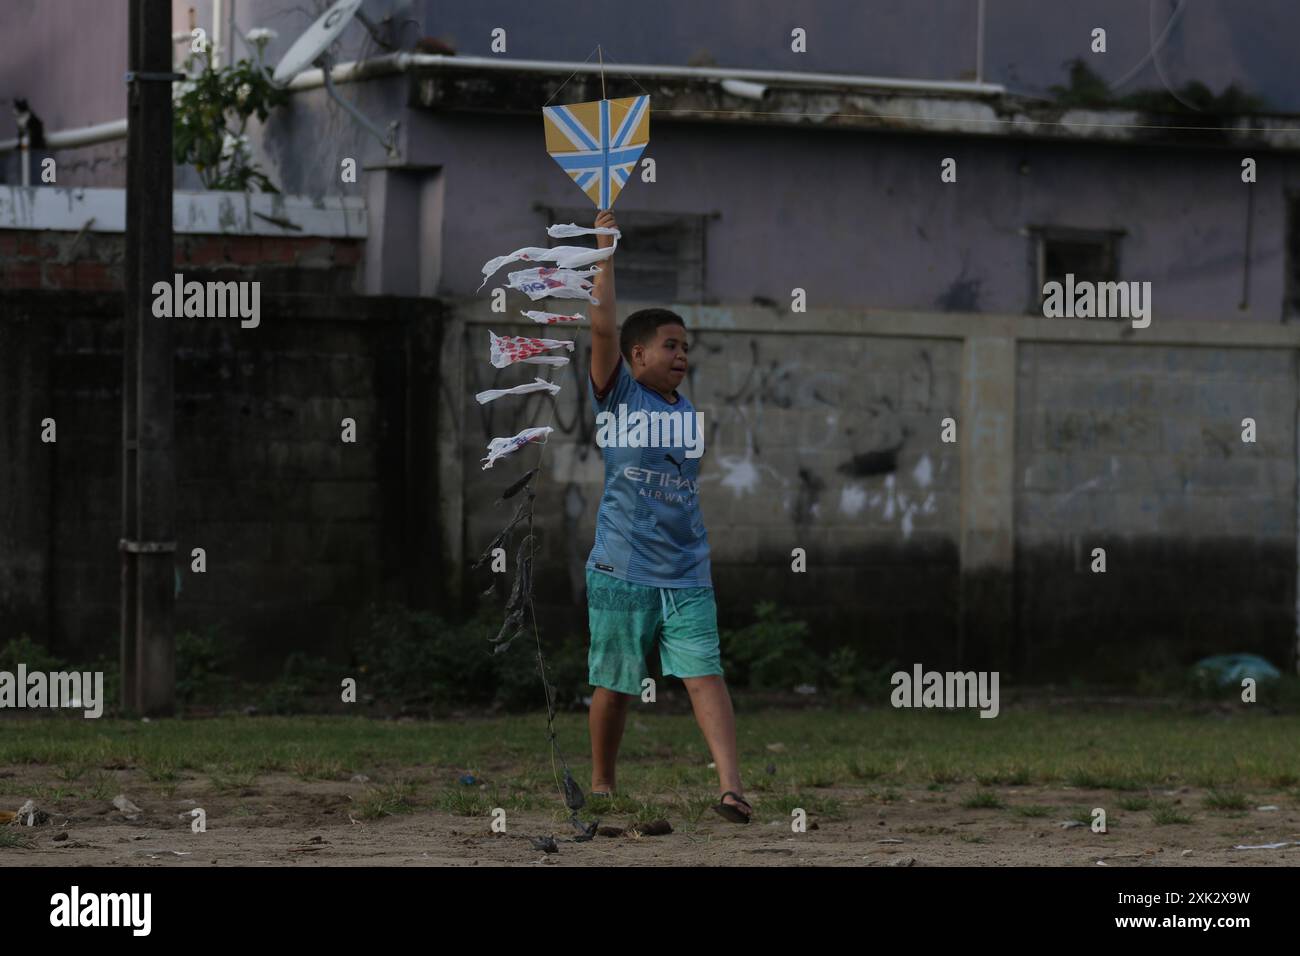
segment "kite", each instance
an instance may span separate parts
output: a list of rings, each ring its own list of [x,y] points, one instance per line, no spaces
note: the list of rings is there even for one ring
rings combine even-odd
[[[571,314],[559,314],[541,311],[521,311],[522,314],[539,324],[558,324],[580,322],[585,318],[579,313]]]
[[[546,150],[600,210],[611,209],[649,140],[649,95],[611,100],[606,99],[569,105],[543,108]]]
[[[581,272],[567,269],[539,267],[509,273],[507,286],[525,293],[534,301],[548,297],[585,299],[594,304],[599,304],[598,300],[591,296],[593,284],[589,279],[600,271],[596,266]]]
[[[561,386],[547,381],[541,378],[535,378],[534,382],[528,383],[505,389],[491,389],[480,392],[475,395],[476,400],[481,404],[485,404],[506,395],[525,394],[537,391],[546,390],[553,396],[560,391]]]
[[[491,339],[490,353],[492,365],[497,368],[504,368],[517,362],[531,364],[564,365],[568,363],[567,357],[557,356],[547,356],[540,354],[552,349],[562,348],[572,352],[574,348],[574,341],[516,336],[499,336],[489,331]]]
[[[493,438],[487,447],[489,452],[488,456],[481,460],[485,462],[483,470],[491,468],[497,459],[510,454],[527,444],[533,442],[545,443],[545,439],[554,429],[549,426],[527,428],[510,438]]]

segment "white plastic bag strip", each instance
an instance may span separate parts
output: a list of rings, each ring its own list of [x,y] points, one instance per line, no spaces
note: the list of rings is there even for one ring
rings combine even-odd
[[[549,382],[539,377],[532,382],[505,389],[491,389],[480,392],[475,395],[476,400],[482,405],[507,395],[521,395],[544,390],[549,391],[552,396],[556,395],[561,389],[561,385]]]
[[[504,368],[517,362],[526,362],[532,364],[566,365],[569,359],[563,357],[545,356],[541,354],[553,349],[562,348],[572,352],[575,344],[572,340],[560,340],[545,338],[533,338],[521,336],[499,336],[489,330],[490,338],[490,361],[495,368]]]
[[[487,457],[481,460],[485,462],[483,470],[491,468],[496,460],[504,456],[511,454],[530,442],[545,442],[546,438],[554,429],[549,426],[527,428],[511,438],[493,438],[487,447],[489,453]]]
[[[546,233],[552,238],[570,238],[585,235],[613,235],[616,239],[621,238],[621,233],[617,228],[605,227],[580,227],[573,223],[568,224],[557,224],[549,226]]]
[[[600,304],[591,294],[593,285],[590,279],[601,270],[595,267],[582,271],[545,267],[509,272],[507,286],[526,293],[533,301],[549,297],[584,299],[594,304]]]
[[[521,311],[522,314],[539,324],[559,324],[579,322],[583,321],[585,317],[580,312],[571,315],[551,313],[542,311]]]
[[[537,247],[525,247],[506,255],[496,257],[488,261],[482,268],[484,278],[479,288],[480,291],[488,280],[504,265],[518,261],[545,262],[555,262],[557,268],[568,269],[576,269],[606,260],[614,254],[618,241],[616,237],[612,245],[602,249],[577,246],[558,246],[549,248]]]

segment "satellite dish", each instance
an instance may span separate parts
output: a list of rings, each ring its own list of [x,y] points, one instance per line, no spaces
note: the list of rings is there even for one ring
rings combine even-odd
[[[284,55],[274,71],[273,79],[276,84],[283,85],[316,61],[341,34],[354,17],[361,5],[362,0],[338,0],[301,35]]]
[[[374,27],[359,10],[364,0],[338,0],[299,37],[281,59],[272,76],[273,82],[283,87],[311,64],[321,68],[327,93],[333,99],[383,144],[390,157],[397,157],[396,138],[397,121],[390,122],[387,134],[381,131],[351,104],[340,97],[334,87],[332,77],[332,63],[327,51],[354,18],[360,20],[374,34]]]

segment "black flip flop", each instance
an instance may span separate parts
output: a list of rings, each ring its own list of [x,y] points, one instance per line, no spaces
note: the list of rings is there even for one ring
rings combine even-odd
[[[753,810],[752,806],[740,795],[730,790],[721,795],[719,803],[713,807],[716,812],[730,822],[746,824],[750,822]],[[748,817],[734,805],[725,803],[725,798],[730,795],[739,803],[750,809],[751,813]]]

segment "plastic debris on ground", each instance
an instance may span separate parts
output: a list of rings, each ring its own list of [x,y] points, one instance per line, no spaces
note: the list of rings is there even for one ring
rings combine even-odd
[[[1197,662],[1192,669],[1193,675],[1199,679],[1212,681],[1221,687],[1238,686],[1244,678],[1253,678],[1257,683],[1279,679],[1281,675],[1279,670],[1265,659],[1253,654],[1241,653],[1207,657]]]

